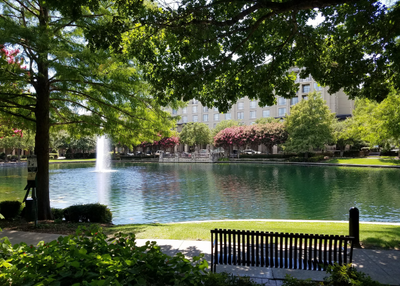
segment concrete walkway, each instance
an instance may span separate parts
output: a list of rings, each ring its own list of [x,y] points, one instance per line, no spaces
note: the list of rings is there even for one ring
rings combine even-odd
[[[372,279],[384,284],[395,285],[400,285],[400,251],[391,250],[354,249],[353,259],[353,263],[357,269],[369,275]],[[286,274],[289,274],[297,278],[304,279],[310,278],[317,281],[322,281],[326,273],[317,271],[294,270],[256,267],[230,266],[217,266],[217,272],[229,272],[238,275],[244,275],[252,277],[257,282],[272,286],[280,286]],[[156,241],[161,248],[163,252],[169,255],[173,255],[179,252],[183,253],[186,257],[192,257],[204,253],[208,262],[210,262],[211,252],[210,242],[204,241],[197,241],[150,239],[152,241]],[[30,232],[12,231],[3,230],[0,234],[0,238],[7,236],[12,244],[24,242],[30,245],[36,245],[40,241],[48,242],[56,239],[61,235],[57,234],[51,234]],[[148,239],[137,239],[138,245],[143,245]]]

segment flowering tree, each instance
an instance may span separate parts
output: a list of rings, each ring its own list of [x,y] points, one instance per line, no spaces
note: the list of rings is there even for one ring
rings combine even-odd
[[[267,151],[268,153],[272,153],[272,147],[275,145],[279,145],[285,143],[288,138],[288,134],[283,123],[277,122],[272,122],[274,123],[270,123],[259,125],[261,129],[262,136],[261,137],[260,143],[265,145],[267,147]]]
[[[214,145],[217,147],[222,147],[225,149],[229,147],[234,145],[238,147],[246,145],[248,141],[247,137],[246,132],[245,133],[246,127],[244,126],[233,126],[220,131],[214,138]]]
[[[177,136],[174,136],[170,137],[165,137],[157,141],[153,141],[153,143],[149,142],[143,142],[137,146],[144,149],[149,148],[153,149],[154,147],[165,151],[166,150],[169,148],[173,148],[177,145],[179,145],[179,139]]]
[[[272,146],[284,143],[288,136],[287,132],[285,131],[283,123],[273,122],[275,123],[259,124],[248,126],[238,126],[227,128],[219,132],[214,138],[214,145],[218,147],[223,147],[224,149],[229,147],[235,145],[239,147],[249,145],[253,146],[257,146],[263,143],[267,148],[270,153],[272,149]]]

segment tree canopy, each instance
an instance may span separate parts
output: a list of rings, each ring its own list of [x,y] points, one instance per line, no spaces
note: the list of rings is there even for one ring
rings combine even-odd
[[[182,130],[179,134],[179,141],[184,144],[191,146],[202,144],[207,144],[211,143],[212,138],[211,135],[211,131],[207,125],[203,123],[196,122],[192,122],[187,124],[182,128]]]
[[[388,95],[391,88],[400,89],[400,43],[397,39],[400,34],[400,1],[396,1],[389,7],[376,0],[261,0],[249,1],[188,0],[177,2],[171,2],[170,6],[148,6],[142,9],[125,9],[121,16],[89,31],[89,42],[96,47],[108,47],[125,52],[145,65],[145,77],[152,85],[154,95],[163,102],[177,99],[186,101],[192,98],[198,98],[204,106],[217,106],[223,113],[241,97],[247,96],[251,99],[259,99],[260,106],[274,105],[275,96],[294,97],[299,87],[295,82],[296,76],[305,77],[310,74],[320,84],[329,86],[329,92],[334,93],[341,89],[352,98],[363,97],[381,101]],[[295,66],[300,67],[300,75],[290,69]],[[318,18],[323,20],[315,26],[310,22]]]
[[[0,62],[0,117],[23,121],[26,128],[30,128],[36,132],[35,151],[38,159],[37,187],[39,219],[50,218],[48,161],[49,157],[49,129],[61,127],[73,134],[83,135],[108,133],[113,137],[118,136],[119,141],[133,144],[156,137],[161,132],[167,135],[174,123],[169,114],[163,111],[151,95],[137,62],[119,54],[113,54],[108,50],[89,51],[83,32],[98,22],[106,22],[115,15],[115,8],[106,1],[88,1],[68,2],[69,6],[55,6],[61,1],[49,1],[5,0],[0,3],[0,36],[2,47]]]
[[[285,144],[285,151],[300,152],[305,152],[307,157],[308,152],[316,148],[323,149],[325,144],[333,143],[334,139],[333,132],[333,125],[335,117],[334,113],[331,112],[319,93],[313,92],[308,95],[310,99],[301,101],[292,107],[290,115],[287,115],[284,122],[289,137]]]
[[[224,120],[220,122],[219,122],[212,131],[212,137],[214,138],[218,133],[226,128],[235,126],[239,126],[241,123],[239,121],[235,120]]]
[[[397,92],[392,92],[387,98],[380,103],[365,99],[356,101],[356,108],[355,106],[352,128],[353,128],[352,133],[358,133],[362,139],[368,142],[371,146],[376,145],[384,146],[393,143],[396,145],[400,146],[400,116],[399,112],[400,96]]]

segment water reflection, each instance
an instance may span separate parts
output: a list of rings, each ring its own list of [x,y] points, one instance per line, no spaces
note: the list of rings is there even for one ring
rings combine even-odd
[[[223,164],[143,164],[124,163],[113,165],[114,173],[93,173],[94,164],[51,165],[50,182],[50,194],[52,206],[62,208],[73,204],[98,202],[108,205],[113,213],[114,223],[138,223],[220,219],[304,219],[347,220],[349,207],[355,206],[360,209],[361,221],[379,221],[400,222],[400,178],[398,169],[379,169],[332,167],[311,167],[282,165],[240,164],[233,165]],[[0,183],[0,196],[7,197],[13,196],[23,197],[24,193],[23,189],[26,178],[20,169],[0,170]],[[12,189],[19,184],[23,187],[19,189]]]

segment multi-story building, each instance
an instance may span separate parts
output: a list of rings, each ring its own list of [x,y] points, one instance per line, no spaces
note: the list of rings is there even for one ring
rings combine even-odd
[[[227,113],[220,113],[217,108],[210,108],[201,105],[199,101],[194,99],[189,102],[187,106],[178,110],[168,110],[174,115],[179,115],[181,118],[178,124],[178,132],[187,122],[201,122],[207,124],[211,130],[222,120],[236,120],[247,125],[255,124],[256,119],[266,117],[283,118],[286,114],[290,114],[290,108],[302,100],[306,100],[309,93],[315,91],[320,92],[323,98],[326,102],[331,111],[335,113],[338,118],[345,118],[351,116],[354,108],[354,101],[349,99],[347,95],[342,90],[334,94],[328,94],[328,87],[322,87],[310,76],[304,79],[297,78],[296,82],[300,84],[296,97],[290,99],[286,99],[282,97],[277,97],[277,104],[272,106],[266,106],[260,107],[257,100],[251,100],[247,97],[239,99]]]

